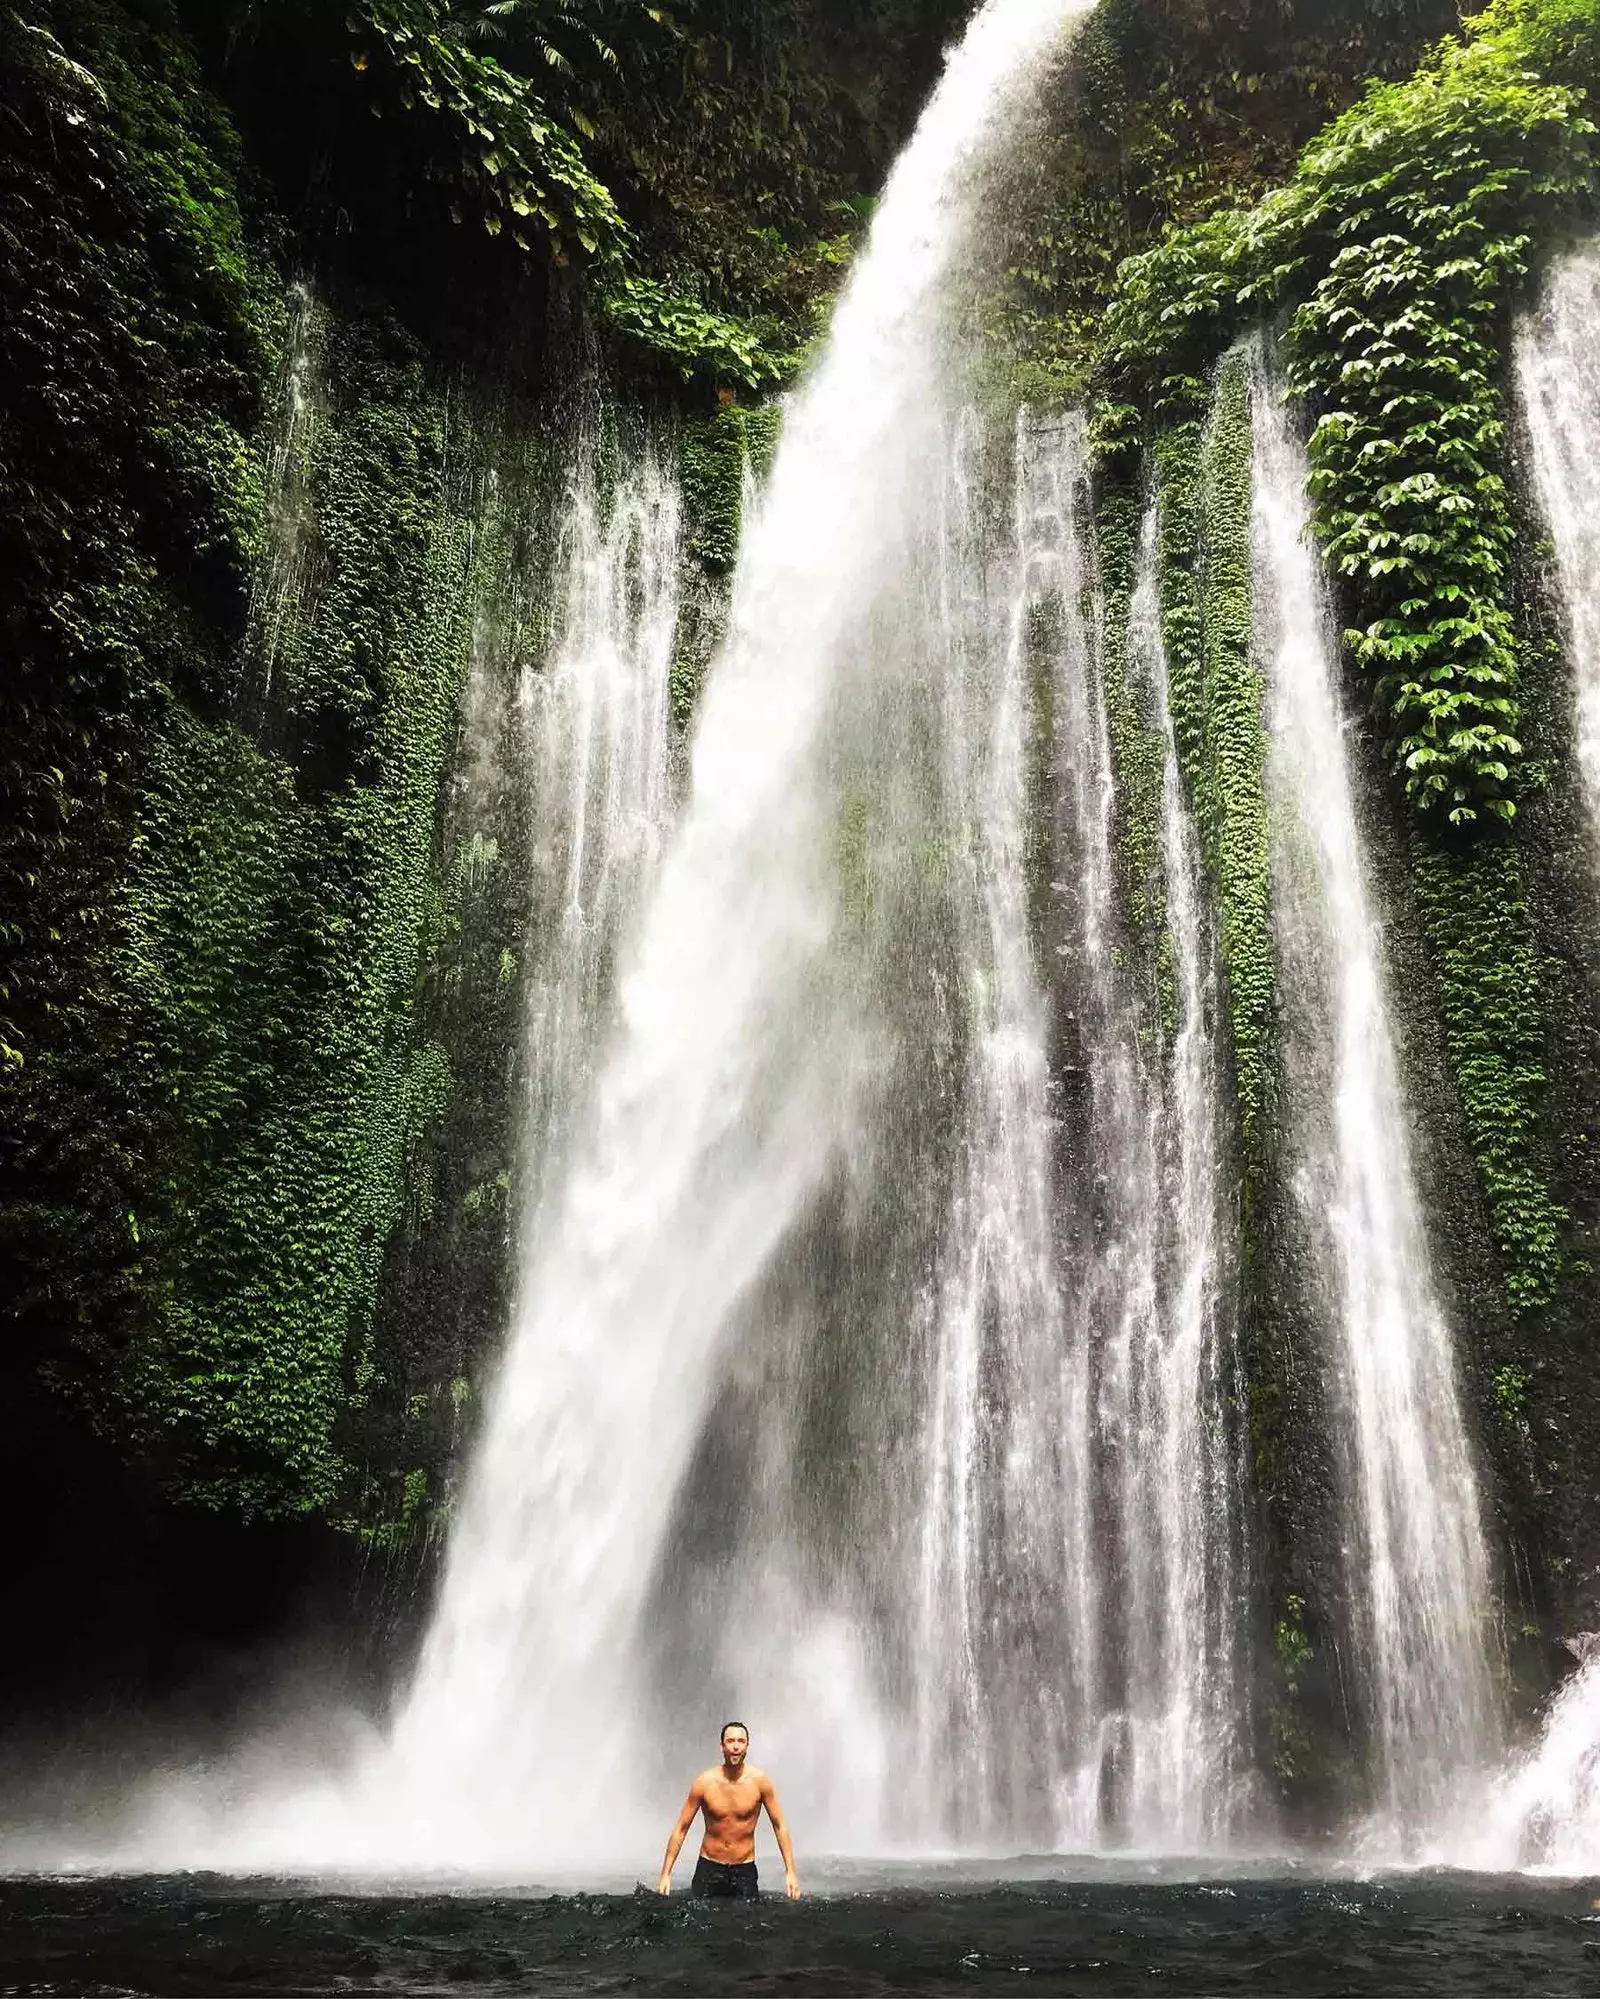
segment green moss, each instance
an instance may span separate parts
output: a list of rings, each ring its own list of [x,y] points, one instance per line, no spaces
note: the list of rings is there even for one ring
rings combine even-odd
[[[1455,0],[1190,0],[1103,0],[1085,23],[1043,130],[1002,169],[1008,180],[998,211],[1014,225],[1002,233],[1006,263],[996,330],[1023,348],[1025,376],[1075,400],[1100,348],[1106,306],[1117,294],[1119,266],[1170,228],[1192,226],[1217,210],[1251,201],[1290,170],[1305,141],[1356,96],[1370,76],[1404,73],[1431,38],[1456,24]]]
[[[679,473],[685,516],[685,549],[697,572],[682,602],[671,681],[672,714],[680,731],[689,726],[707,667],[724,631],[729,583],[739,556],[747,483],[765,478],[778,446],[782,422],[781,404],[744,405],[730,399],[723,402],[714,416],[685,420],[680,431]]]
[[[775,452],[782,414],[777,405],[748,407],[729,400],[710,418],[686,421],[680,436],[679,472],[687,526],[686,543],[690,554],[715,576],[729,575],[737,561],[742,531],[745,483],[748,476],[763,477]]]
[[[1273,1658],[1277,1679],[1277,1692],[1268,1714],[1268,1737],[1272,1770],[1282,1785],[1291,1788],[1306,1781],[1315,1772],[1315,1750],[1302,1713],[1303,1683],[1316,1658],[1306,1627],[1306,1601],[1300,1594],[1288,1594],[1273,1625]]]
[[[0,93],[20,141],[0,161],[14,232],[0,239],[9,281],[25,270],[30,307],[0,329],[5,367],[3,615],[16,649],[3,700],[8,814],[0,860],[16,922],[5,938],[12,1147],[0,1164],[0,1239],[19,1325],[12,1356],[85,1406],[185,1498],[250,1512],[339,1511],[351,1474],[340,1432],[374,1388],[375,1299],[390,1240],[431,1201],[428,1137],[454,1087],[449,1060],[419,1019],[419,981],[447,918],[436,827],[484,546],[467,469],[478,440],[403,337],[338,311],[326,316],[307,364],[321,378],[291,497],[267,495],[276,347],[290,332],[276,279],[246,249],[237,144],[181,47],[120,8],[61,0],[0,62]],[[250,613],[251,577],[272,536],[293,532],[296,580],[273,643]]]
[[[1120,466],[1152,427],[1161,471],[1168,642],[1180,743],[1219,891],[1246,1145],[1266,1106],[1271,989],[1255,690],[1249,686],[1246,499],[1226,369],[1218,400],[1208,498],[1202,493],[1192,413],[1200,373],[1243,324],[1274,307],[1295,307],[1286,342],[1293,385],[1311,405],[1315,522],[1340,579],[1351,653],[1364,671],[1417,829],[1411,876],[1431,948],[1448,1051],[1512,1306],[1520,1312],[1553,1296],[1567,1216],[1552,1196],[1544,1137],[1543,972],[1525,905],[1517,848],[1488,837],[1482,853],[1450,835],[1509,821],[1542,773],[1523,764],[1524,673],[1510,607],[1513,515],[1506,483],[1502,346],[1507,306],[1526,277],[1535,241],[1556,230],[1594,180],[1593,130],[1581,93],[1600,82],[1600,7],[1592,0],[1500,0],[1403,81],[1375,86],[1304,151],[1291,182],[1247,209],[1209,215],[1123,266],[1102,346],[1096,430],[1106,464]],[[1219,780],[1211,733],[1233,714],[1233,765]]]
[[[1517,1364],[1507,1364],[1496,1371],[1491,1382],[1491,1391],[1494,1404],[1503,1422],[1512,1429],[1519,1430],[1524,1426],[1524,1410],[1530,1378],[1526,1369]]]
[[[122,940],[105,967],[132,1049],[135,1086],[173,1099],[162,1153],[174,1195],[164,1224],[146,1231],[145,1256],[158,1288],[121,1368],[119,1391],[135,1434],[160,1437],[163,1456],[192,1496],[264,1512],[333,1504],[345,1474],[334,1436],[343,1410],[368,1392],[374,1303],[386,1248],[410,1200],[426,1200],[417,1169],[422,1140],[450,1097],[450,1065],[415,1027],[419,973],[443,920],[435,824],[471,627],[471,521],[449,501],[442,402],[405,346],[344,326],[333,334],[329,412],[311,452],[310,478],[320,559],[315,605],[283,634],[257,742],[239,726],[174,708],[160,736],[137,826]]]
[[[1412,852],[1412,877],[1438,981],[1448,1054],[1488,1206],[1512,1311],[1522,1312],[1550,1301],[1561,1276],[1561,1240],[1568,1218],[1549,1193],[1551,1167],[1543,1131],[1545,1007],[1541,969],[1521,880],[1522,860],[1515,848],[1502,842],[1455,849],[1418,834]]]
[[[1235,356],[1221,368],[1208,427],[1189,420],[1164,432],[1157,446],[1162,613],[1175,735],[1205,854],[1216,884],[1240,1124],[1248,1156],[1257,1157],[1270,1107],[1276,976],[1271,934],[1269,832],[1263,779],[1266,743],[1262,714],[1264,687],[1251,650],[1251,438],[1248,366]]]
[[[1105,482],[1099,492],[1096,517],[1102,627],[1101,673],[1115,773],[1119,848],[1130,915],[1138,928],[1155,935],[1165,926],[1165,888],[1162,855],[1162,809],[1166,747],[1147,689],[1134,683],[1129,670],[1129,621],[1136,584],[1142,499],[1136,489],[1126,483]]]

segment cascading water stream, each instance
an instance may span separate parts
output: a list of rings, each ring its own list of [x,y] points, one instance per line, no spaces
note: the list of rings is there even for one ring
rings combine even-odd
[[[960,1155],[923,1337],[931,1401],[920,1539],[923,1577],[913,1766],[921,1773],[929,1820],[951,1838],[981,1844],[1016,1833],[1039,1807],[1037,1772],[1049,1772],[1054,1795],[1038,1830],[1058,1843],[1093,1844],[1098,1830],[1099,1594],[1092,1533],[1091,1351],[1069,1320],[1055,1247],[1048,1008],[1035,962],[1028,903],[1033,613],[1047,601],[1083,651],[1081,550],[1073,513],[1083,456],[1078,431],[1034,430],[1024,419],[1017,435],[1010,603],[974,587],[965,639],[946,646],[945,723],[959,960],[966,983],[968,1050]],[[956,567],[959,574],[973,525],[958,516],[970,482],[957,482]]]
[[[1569,630],[1569,654],[1576,690],[1576,750],[1586,789],[1592,826],[1600,831],[1600,345],[1600,245],[1590,245],[1557,261],[1549,274],[1539,306],[1519,327],[1515,345],[1516,374],[1532,449],[1534,480],[1555,548]]]
[[[1162,855],[1175,1010],[1165,1096],[1153,1105],[1152,1148],[1160,1159],[1158,1221],[1163,1259],[1159,1323],[1142,1340],[1135,1455],[1141,1469],[1128,1565],[1141,1610],[1130,1640],[1129,1821],[1140,1846],[1190,1851],[1216,1850],[1240,1829],[1248,1803],[1242,1746],[1249,1736],[1249,1686],[1239,1657],[1245,1593],[1240,1537],[1241,1466],[1230,1436],[1228,1401],[1237,1367],[1229,1311],[1236,1294],[1231,1248],[1238,1218],[1225,1205],[1220,1173],[1217,967],[1199,839],[1184,793],[1170,702],[1158,579],[1158,515],[1153,506],[1144,518],[1126,650],[1130,680],[1143,687],[1163,744]]]
[[[647,1662],[640,1626],[737,1314],[859,1133],[884,1056],[884,1034],[832,942],[839,922],[837,752],[876,699],[869,646],[874,610],[920,540],[947,446],[945,299],[960,266],[983,162],[1081,0],[993,0],[976,18],[892,179],[822,363],[790,413],[771,485],[748,530],[725,644],[706,691],[694,757],[693,795],[643,913],[620,982],[620,1013],[558,1190],[541,1214],[521,1305],[449,1552],[437,1615],[394,1735],[385,1786],[432,1850],[466,1860],[526,1854],[545,1836],[572,1859],[584,1842],[563,1802],[631,1761]],[[628,1829],[596,1824],[592,1837],[614,1847]]]
[[[534,972],[529,1021],[531,1100],[524,1147],[538,1174],[524,1240],[537,1244],[542,1214],[565,1164],[572,1115],[585,1098],[595,1048],[608,1013],[615,951],[656,867],[670,827],[670,681],[678,619],[681,527],[680,498],[650,451],[622,472],[603,514],[591,454],[585,451],[566,500],[555,569],[563,595],[554,657],[525,673],[523,697],[530,711],[534,911],[531,929]]]
[[[1600,840],[1600,343],[1600,243],[1591,242],[1554,261],[1544,281],[1541,298],[1516,330],[1515,371],[1531,450],[1534,487],[1555,549],[1575,694],[1575,745],[1594,837]],[[1490,1791],[1483,1817],[1467,1838],[1452,1843],[1453,1858],[1484,1867],[1542,1866],[1555,1871],[1590,1872],[1600,1848],[1600,1651],[1590,1636],[1584,1663],[1551,1703],[1537,1740]]]
[[[1497,1750],[1498,1727],[1489,1656],[1489,1573],[1474,1470],[1461,1410],[1451,1338],[1431,1280],[1384,986],[1379,931],[1368,897],[1336,682],[1332,625],[1310,536],[1306,453],[1259,348],[1253,351],[1253,560],[1257,640],[1269,687],[1269,791],[1275,819],[1274,908],[1298,1197],[1329,1342],[1326,1359],[1347,1515],[1345,1554],[1352,1641],[1350,1657],[1373,1746],[1378,1845],[1412,1842],[1440,1819]]]
[[[323,374],[326,325],[322,306],[303,279],[290,287],[287,299],[288,331],[280,373],[280,420],[264,473],[267,498],[264,548],[256,567],[248,613],[246,652],[250,668],[246,697],[264,705],[268,701],[286,637],[306,612],[305,598],[311,579],[313,546],[310,468],[327,392]]]
[[[1489,1870],[1536,1868],[1553,1873],[1592,1877],[1600,1849],[1600,1641],[1589,1635],[1581,1668],[1558,1692],[1544,1718],[1538,1738],[1488,1790],[1481,1806],[1446,1842],[1453,1864]]]
[[[954,821],[959,954],[971,995],[960,1153],[923,1342],[932,1405],[920,1530],[924,1584],[911,1767],[921,1772],[931,1825],[963,1844],[1025,1836],[1080,1850],[1119,1840],[1149,1850],[1213,1850],[1238,1829],[1240,1708],[1237,1478],[1225,1410],[1227,1270],[1218,1175],[1213,980],[1197,842],[1178,778],[1160,641],[1153,542],[1146,538],[1129,633],[1129,663],[1168,746],[1162,833],[1175,986],[1173,1034],[1164,1056],[1141,1049],[1113,829],[1113,761],[1097,656],[1086,442],[1082,422],[1024,422],[1018,432],[1010,551],[974,573],[965,647],[951,646],[947,789]],[[1052,873],[1042,915],[1030,909],[1030,874]],[[1036,962],[1035,931],[1050,951],[1048,990]],[[1043,769],[1030,778],[1030,741],[1043,738]]]

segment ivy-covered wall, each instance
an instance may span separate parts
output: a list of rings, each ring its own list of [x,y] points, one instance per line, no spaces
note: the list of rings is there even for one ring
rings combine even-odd
[[[603,33],[537,8],[488,37],[450,0],[380,0],[329,10],[309,0],[35,0],[0,7],[0,968],[0,1452],[12,1498],[62,1490],[11,1585],[16,1614],[72,1650],[87,1544],[122,1545],[155,1623],[184,1624],[167,1599],[232,1601],[192,1567],[187,1513],[262,1524],[236,1545],[266,1575],[297,1520],[322,1523],[334,1540],[295,1543],[310,1570],[340,1538],[410,1566],[438,1521],[474,1410],[473,1381],[508,1311],[529,844],[515,673],[542,645],[560,461],[597,406],[600,382],[679,436],[689,558],[674,711],[686,723],[720,620],[747,470],[771,457],[778,418],[754,396],[800,361],[958,8],[795,0],[608,9]]]
[[[3,1451],[20,1495],[95,1463],[72,1533],[112,1506],[322,1523],[369,1550],[412,1553],[438,1520],[509,1288],[526,823],[511,672],[543,632],[545,537],[563,443],[601,378],[677,436],[690,564],[672,697],[688,722],[737,552],[745,471],[771,455],[778,418],[761,396],[804,364],[893,150],[966,6],[795,0],[610,8],[603,48],[533,7],[497,42],[447,0],[0,2],[0,1147]],[[1600,1392],[1591,1385],[1600,1187],[1600,924],[1578,827],[1562,629],[1514,465],[1506,364],[1510,323],[1550,247],[1594,220],[1600,15],[1594,0],[1497,0],[1463,27],[1454,0],[1103,0],[1035,135],[1001,176],[984,311],[1020,394],[1089,408],[1097,449],[1098,608],[1132,939],[1163,1005],[1159,738],[1127,677],[1126,626],[1143,518],[1153,501],[1174,723],[1217,899],[1244,1225],[1244,1412],[1258,1515],[1263,1749],[1291,1801],[1313,1799],[1338,1696],[1323,1550],[1327,1468],[1299,1442],[1318,1428],[1277,1134],[1280,1080],[1260,677],[1251,646],[1248,391],[1235,343],[1260,329],[1282,351],[1311,439],[1318,529],[1343,614],[1357,769],[1431,1234],[1493,1491],[1511,1667],[1531,1694],[1549,1684],[1557,1636],[1600,1623]]]
[[[1492,1496],[1508,1670],[1532,1694],[1558,1669],[1555,1635],[1600,1622],[1600,1497],[1580,1463],[1600,1442],[1600,1399],[1587,1384],[1593,1319],[1598,892],[1579,831],[1560,617],[1536,553],[1542,533],[1513,467],[1508,379],[1510,328],[1547,253],[1593,221],[1600,12],[1589,0],[1498,0],[1430,50],[1428,9],[1405,9],[1410,55],[1294,151],[1283,145],[1300,118],[1283,74],[1243,150],[1201,145],[1184,187],[1142,178],[1140,140],[1169,109],[1184,37],[1136,84],[1125,59],[1159,10],[1109,4],[1097,15],[1078,92],[1110,106],[1137,194],[1098,210],[1086,189],[1104,185],[1105,156],[1082,142],[1027,226],[1068,206],[1093,239],[1136,249],[1115,271],[1072,253],[1007,272],[997,318],[1019,336],[1025,388],[1089,400],[1099,448],[1106,617],[1123,617],[1130,497],[1152,487],[1160,497],[1162,586],[1175,722],[1219,909],[1241,1142],[1245,1240],[1245,1367],[1269,1663],[1262,1744],[1292,1807],[1312,1807],[1337,1779],[1315,1747],[1337,1707],[1335,1591],[1324,1539],[1331,1499],[1307,1410],[1319,1395],[1297,1294],[1295,1227],[1277,1159],[1275,1013],[1261,687],[1250,657],[1248,415],[1235,343],[1256,328],[1279,346],[1310,437],[1315,523],[1343,618],[1359,783],[1430,1233]],[[1125,731],[1117,747],[1134,908],[1149,905],[1148,806],[1137,733]],[[1280,45],[1330,28],[1335,9],[1240,9]],[[1115,717],[1120,642],[1113,631],[1106,652]],[[1343,90],[1337,61],[1323,67],[1328,109]]]

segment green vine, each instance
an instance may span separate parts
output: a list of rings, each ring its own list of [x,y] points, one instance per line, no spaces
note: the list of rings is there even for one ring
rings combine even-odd
[[[694,301],[677,296],[659,281],[629,276],[601,299],[601,310],[608,323],[639,345],[670,361],[686,382],[699,372],[755,390],[778,381],[791,371],[792,361],[776,357],[763,343],[763,330],[752,323],[711,311]]]
[[[289,620],[258,737],[174,706],[156,745],[125,891],[125,939],[106,967],[129,1038],[123,1065],[137,1094],[174,1097],[167,1151],[176,1199],[153,1209],[142,1242],[152,1303],[124,1357],[118,1391],[132,1433],[153,1440],[192,1498],[266,1512],[332,1506],[347,1475],[335,1438],[343,1411],[370,1391],[373,1313],[385,1250],[402,1217],[414,1156],[451,1094],[449,1062],[413,1026],[419,970],[443,923],[435,824],[470,635],[471,522],[448,500],[443,409],[407,348],[335,327],[327,363],[331,407],[311,449],[311,500],[325,565],[313,606]]]
[[[531,231],[546,234],[558,261],[570,240],[592,257],[616,258],[630,238],[611,194],[589,166],[579,134],[562,121],[532,82],[469,44],[463,19],[435,0],[357,0],[351,26],[367,31],[353,58],[359,70],[367,68],[375,48],[395,75],[399,102],[406,110],[420,106],[447,122],[454,142],[457,180],[478,205],[488,232],[497,235],[504,227],[521,248],[532,248]]]
[[[1379,85],[1307,149],[1291,182],[1250,209],[1216,215],[1124,265],[1103,358],[1101,436],[1112,446],[1124,441],[1141,392],[1161,398],[1173,376],[1222,343],[1247,313],[1299,301],[1288,342],[1292,382],[1317,414],[1311,447],[1318,530],[1347,587],[1353,654],[1371,675],[1394,759],[1416,812],[1460,824],[1514,816],[1519,715],[1517,650],[1502,598],[1512,531],[1500,465],[1505,440],[1497,337],[1504,308],[1526,276],[1532,230],[1558,216],[1593,183],[1592,126],[1577,84],[1535,67],[1565,61],[1576,75],[1600,14],[1593,0],[1514,0],[1491,8],[1406,82]]]
[[[1097,500],[1096,525],[1102,627],[1101,674],[1117,785],[1116,808],[1121,829],[1119,842],[1129,909],[1136,926],[1155,935],[1165,924],[1165,889],[1162,862],[1162,802],[1166,744],[1149,711],[1146,692],[1130,675],[1129,644],[1130,617],[1137,580],[1141,501],[1138,491],[1127,484],[1104,482]]]
[[[1539,1120],[1545,1085],[1543,978],[1522,885],[1520,856],[1511,846],[1490,841],[1462,850],[1416,834],[1411,871],[1437,970],[1448,1049],[1504,1268],[1507,1294],[1513,1311],[1522,1312],[1551,1300],[1562,1271],[1561,1237],[1569,1217],[1548,1192],[1549,1162]]]

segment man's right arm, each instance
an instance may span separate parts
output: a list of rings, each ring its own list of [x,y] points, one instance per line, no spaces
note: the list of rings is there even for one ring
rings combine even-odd
[[[663,1895],[670,1895],[672,1875],[676,1860],[695,1817],[701,1808],[700,1783],[697,1779],[690,1791],[668,1842],[657,1891]]]

